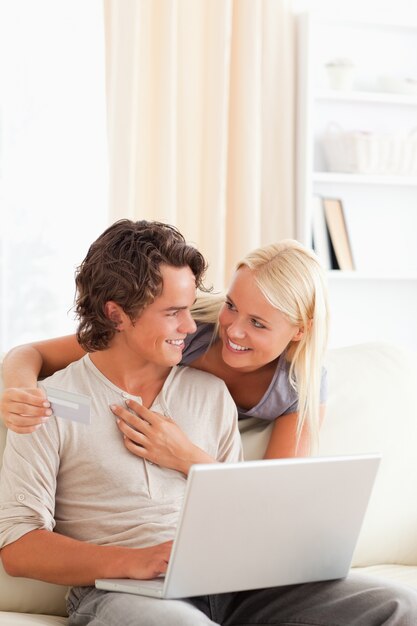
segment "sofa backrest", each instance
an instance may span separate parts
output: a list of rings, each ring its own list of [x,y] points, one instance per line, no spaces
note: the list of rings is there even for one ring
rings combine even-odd
[[[363,345],[347,347],[329,351],[327,361],[329,381],[328,416],[323,426],[321,438],[321,455],[379,452],[382,458],[375,485],[353,561],[354,565],[360,566],[384,563],[398,563],[406,565],[417,565],[417,366],[417,353],[384,343],[371,343]]]
[[[329,392],[326,416],[321,431],[319,456],[326,456],[381,452],[382,458],[375,485],[353,559],[353,566],[363,566],[387,563],[397,563],[417,566],[417,354],[396,346],[378,342],[333,349],[328,352],[326,363],[328,372]],[[246,459],[260,458],[265,450],[272,425],[265,426],[258,421],[250,420],[241,427]]]

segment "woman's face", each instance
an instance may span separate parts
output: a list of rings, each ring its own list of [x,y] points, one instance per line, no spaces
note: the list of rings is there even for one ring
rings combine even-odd
[[[290,341],[299,341],[303,334],[299,327],[291,324],[283,314],[268,302],[256,284],[251,270],[244,266],[236,271],[227,294],[226,301],[219,314],[219,332],[222,343],[222,357],[225,363],[231,367],[247,372],[256,370],[275,360],[284,350]]]

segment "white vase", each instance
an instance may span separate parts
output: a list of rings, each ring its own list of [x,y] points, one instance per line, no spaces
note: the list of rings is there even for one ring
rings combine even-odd
[[[329,85],[331,89],[340,90],[345,90],[347,91],[352,89],[354,79],[355,71],[355,67],[352,65],[327,65],[326,68]]]

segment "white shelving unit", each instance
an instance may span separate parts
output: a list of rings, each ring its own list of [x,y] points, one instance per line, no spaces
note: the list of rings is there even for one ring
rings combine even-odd
[[[417,106],[417,96],[413,96],[400,94],[394,94],[382,92],[353,91],[343,92],[332,90],[317,90],[315,96],[317,101],[350,102],[356,102],[378,104],[386,105],[387,104],[411,106]]]
[[[403,176],[384,176],[356,174],[352,174],[316,171],[312,173],[312,183],[332,183],[348,185],[378,185],[382,186],[387,185],[409,187],[417,187],[417,180],[415,177]]]
[[[417,93],[396,93],[381,91],[382,76],[417,78],[417,25],[375,23],[324,17],[312,14],[298,15],[297,205],[297,237],[307,245],[312,244],[312,198],[316,195],[341,198],[343,204],[356,268],[355,272],[330,271],[328,276],[333,320],[330,337],[330,346],[338,346],[368,340],[385,340],[410,346],[417,351],[417,182],[417,176],[375,175],[329,171],[322,145],[322,137],[330,126],[347,132],[356,131],[403,135],[417,131]],[[324,64],[336,58],[347,58],[355,64],[355,79],[352,89],[345,91],[330,89]]]

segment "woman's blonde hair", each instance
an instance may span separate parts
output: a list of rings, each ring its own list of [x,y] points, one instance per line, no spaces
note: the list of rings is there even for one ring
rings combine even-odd
[[[309,435],[310,451],[317,449],[320,420],[320,390],[324,357],[327,345],[329,318],[326,277],[317,257],[313,251],[308,249],[296,240],[288,239],[255,250],[246,255],[237,265],[236,269],[245,266],[252,271],[257,285],[269,303],[285,315],[289,322],[303,329],[303,334],[300,341],[290,343],[286,355],[290,363],[289,376],[290,383],[298,395],[298,413],[297,434],[298,442],[305,427]],[[194,307],[193,314],[198,321],[215,323],[224,298],[212,296],[207,296],[198,299]]]

